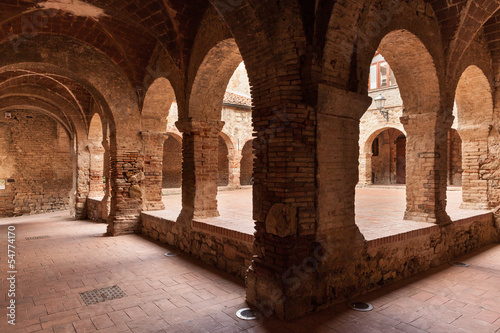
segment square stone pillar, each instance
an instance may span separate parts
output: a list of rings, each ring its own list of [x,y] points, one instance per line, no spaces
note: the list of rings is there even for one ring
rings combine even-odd
[[[139,149],[120,147],[121,148],[111,150],[111,186],[112,192],[110,212],[108,219],[108,234],[114,236],[124,234],[134,233],[140,231],[140,213],[143,208],[143,193],[141,185],[144,178],[144,165],[143,156]]]
[[[447,136],[453,121],[453,117],[445,120],[434,114],[425,114],[412,114],[402,117],[401,121],[407,134],[406,163],[406,188],[407,206],[404,219],[445,225],[452,222],[446,211],[447,167]]]
[[[90,190],[89,172],[90,170],[90,154],[88,149],[84,149],[88,146],[88,141],[83,141],[77,143],[77,150],[75,153],[75,165],[76,173],[74,177],[73,184],[72,194],[70,197],[70,215],[77,220],[83,220],[87,218],[86,205]],[[74,140],[76,139],[72,139],[72,147]]]
[[[162,180],[163,158],[163,150],[165,141],[168,137],[166,133],[154,133],[147,131],[140,132],[143,140],[144,158],[144,178],[143,182],[144,190],[144,210],[149,211],[164,210],[165,207],[162,201]]]
[[[188,221],[192,218],[207,218],[219,216],[217,203],[218,181],[218,137],[224,125],[223,121],[201,121],[190,119],[178,121],[176,125],[183,134],[183,159],[182,182],[182,210],[181,215],[187,218],[182,221]]]
[[[228,157],[229,161],[229,182],[228,186],[235,189],[240,188],[241,164],[241,160],[242,158],[241,153],[232,152]]]

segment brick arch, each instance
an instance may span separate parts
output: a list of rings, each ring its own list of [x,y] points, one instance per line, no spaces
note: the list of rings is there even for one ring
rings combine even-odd
[[[400,132],[406,136],[404,129],[399,128],[392,126],[388,126],[378,129],[368,136],[367,140],[363,143],[362,147],[362,153],[370,153],[371,151],[372,144],[375,139],[379,135],[383,132],[391,129],[396,130]]]
[[[457,85],[455,96],[457,106],[458,118],[458,124],[459,132],[470,127],[486,127],[492,124],[493,118],[493,102],[492,87],[488,79],[482,69],[472,64],[464,70]]]
[[[441,93],[440,83],[434,59],[428,51],[427,47],[422,43],[418,37],[406,30],[399,30],[391,32],[384,37],[380,43],[379,48],[380,52],[385,58],[390,65],[396,76],[406,111],[413,114],[418,113],[431,113],[435,114],[439,113]],[[361,82],[365,92],[368,88],[368,70],[365,70]]]
[[[404,66],[388,59],[392,55],[403,54],[400,58],[404,58],[404,54],[409,50],[417,51],[425,56],[425,60],[419,60],[413,65],[420,71],[425,71],[434,77],[433,81],[438,82],[444,76],[443,55],[441,44],[439,27],[431,6],[420,0],[412,2],[371,0],[367,2],[349,1],[338,3],[334,6],[327,34],[327,40],[323,55],[321,80],[326,83],[337,86],[343,87],[347,90],[365,95],[368,89],[368,81],[370,64],[377,49],[391,62],[397,67],[401,67],[399,77],[406,75],[415,76],[410,67],[410,61]],[[383,50],[385,45],[392,42],[391,48]],[[438,91],[439,84],[435,84],[434,91]],[[424,95],[428,92],[422,91],[419,95]],[[359,28],[351,29],[352,25]],[[396,44],[396,39],[400,39]]]
[[[169,80],[165,78],[161,77],[154,81],[147,91],[144,101],[144,103],[141,114],[142,122],[142,130],[147,130],[153,132],[166,132],[167,128],[167,119],[171,105],[175,99],[176,94]]]
[[[227,39],[220,42],[208,52],[198,70],[196,74],[190,94],[189,101],[189,115],[181,114],[181,108],[179,118],[182,119],[187,117],[204,120],[220,120],[223,101],[227,86],[232,76],[239,65],[242,61],[241,55],[234,39]]]
[[[102,54],[77,41],[57,36],[38,35],[26,43],[19,46],[19,51],[23,56],[24,62],[20,64],[12,63],[10,59],[16,59],[14,50],[7,44],[1,44],[0,49],[0,73],[22,69],[33,70],[62,76],[70,79],[85,87],[91,94],[99,106],[99,110],[110,126],[110,135],[112,147],[116,145],[115,135],[119,137],[132,146],[139,146],[139,137],[140,127],[138,103],[137,97],[131,83],[115,65]],[[127,126],[116,126],[116,124],[127,124]],[[68,57],[72,59],[71,63],[67,62]],[[92,63],[92,68],[86,65]]]
[[[19,86],[0,89],[0,104],[5,106],[14,105],[24,105],[25,107],[32,106],[39,109],[43,109],[45,113],[50,113],[50,117],[57,121],[67,132],[70,138],[76,136],[80,138],[85,138],[86,126],[85,120],[79,110],[71,103],[61,96],[41,87]]]
[[[290,86],[290,81],[300,75],[301,56],[305,51],[306,37],[300,12],[300,6],[297,0],[274,2],[263,2],[251,0],[223,1],[209,0],[222,16],[237,44],[243,60],[246,65],[254,99],[254,114],[258,113],[262,105],[263,109],[289,102],[296,103],[303,98],[303,91],[302,84],[297,81]],[[287,93],[281,93],[279,88],[269,92],[269,86],[275,87],[286,86]],[[283,66],[283,59],[286,59],[286,66]],[[274,19],[279,16],[279,20]]]
[[[458,119],[458,132],[462,140],[462,154],[465,157],[462,162],[462,208],[488,208],[488,177],[483,178],[483,174],[488,175],[491,171],[483,166],[484,157],[489,155],[488,141],[490,133],[490,128],[493,124],[493,102],[492,87],[484,72],[478,67],[473,65],[466,68],[462,74],[458,83],[455,96]]]

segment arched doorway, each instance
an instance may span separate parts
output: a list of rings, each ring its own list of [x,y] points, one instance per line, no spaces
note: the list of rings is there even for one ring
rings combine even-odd
[[[227,145],[223,137],[219,135],[218,140],[218,186],[229,186],[229,159],[228,157],[229,153]]]
[[[240,164],[241,175],[240,178],[240,183],[242,186],[251,185],[253,184],[253,164],[254,156],[252,144],[252,139],[251,141],[246,142],[242,150],[242,156]]]
[[[402,184],[406,184],[406,135],[399,130],[394,128],[382,129],[378,134],[375,133],[370,145],[371,152],[367,154],[371,155],[367,162],[367,170],[371,170],[371,183],[379,185]]]
[[[180,188],[182,181],[182,139],[178,136],[174,134],[169,133],[167,140],[165,140],[163,151],[162,185],[163,188]]]
[[[457,130],[451,129],[448,134],[448,185],[457,186],[462,186],[462,141],[460,136]]]

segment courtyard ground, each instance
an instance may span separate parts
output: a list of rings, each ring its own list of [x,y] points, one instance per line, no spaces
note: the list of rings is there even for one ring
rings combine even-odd
[[[137,235],[114,237],[101,237],[106,230],[106,224],[70,220],[67,211],[49,214],[5,219],[0,220],[0,271],[1,277],[0,318],[0,332],[168,332],[278,332],[302,332],[361,333],[397,332],[464,333],[500,332],[500,245],[491,245],[459,259],[472,265],[467,268],[444,265],[356,298],[373,303],[375,310],[365,313],[352,311],[342,304],[298,320],[285,322],[270,318],[254,321],[243,321],[234,316],[237,310],[245,306],[245,283],[185,256],[165,257],[165,253],[173,250],[157,244]],[[5,313],[9,303],[7,273],[7,240],[9,227],[15,227],[16,265],[16,327],[8,325]],[[360,227],[370,218],[369,210],[384,207],[388,210],[380,213],[378,223],[383,223],[382,217],[397,220],[397,214],[389,209],[387,205],[396,205],[399,190],[385,190],[386,195],[377,197],[379,201],[363,197],[364,189],[359,189],[358,198],[367,203],[364,221],[358,216]],[[234,204],[221,202],[221,211],[225,215],[251,212],[248,199],[252,191],[244,190],[236,192],[221,192],[221,197],[229,196]],[[125,293],[126,297],[86,306],[79,293],[117,285]]]

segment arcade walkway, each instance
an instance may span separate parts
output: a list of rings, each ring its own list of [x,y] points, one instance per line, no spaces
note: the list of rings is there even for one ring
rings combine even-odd
[[[378,332],[483,333],[500,332],[500,245],[491,246],[461,259],[472,265],[467,269],[444,265],[427,272],[358,298],[372,303],[376,308],[371,312],[365,313],[350,310],[343,304],[302,319],[286,323],[268,318],[263,320],[246,322],[236,318],[235,312],[246,305],[244,283],[181,255],[176,257],[164,256],[169,250],[137,235],[131,235],[112,238],[102,236],[107,227],[103,224],[69,220],[67,211],[43,215],[0,220],[0,296],[0,332],[135,332],[139,333],[158,332],[220,332],[233,333],[238,332],[309,333],[316,332],[341,333]],[[16,235],[16,327],[8,326],[5,314],[8,300],[7,291],[7,226],[14,226]],[[127,295],[122,298],[86,306],[79,293],[117,285]]]

